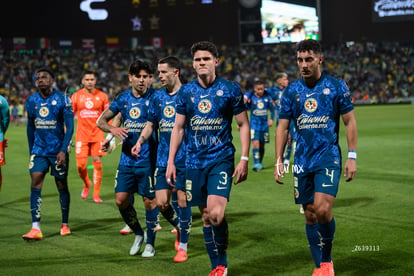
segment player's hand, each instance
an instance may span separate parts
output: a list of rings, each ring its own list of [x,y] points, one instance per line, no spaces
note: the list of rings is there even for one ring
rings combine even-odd
[[[344,172],[344,176],[346,177],[345,181],[348,182],[354,179],[354,178],[356,174],[356,160],[352,159],[347,159],[346,164],[345,162]]]
[[[271,127],[272,127],[273,123],[273,121],[274,120],[270,119],[268,121],[268,126]]]
[[[235,184],[237,184],[246,180],[248,175],[248,161],[246,160],[240,160],[232,176],[234,180],[235,177],[234,185]]]
[[[109,148],[110,142],[110,140],[106,139],[101,143],[101,146],[100,151],[105,152],[107,152]]]
[[[275,165],[274,176],[275,181],[279,184],[284,184],[284,182],[280,179],[283,178],[284,178],[284,166],[283,162],[280,162],[280,158],[276,161]]]
[[[132,156],[136,157],[140,157],[139,153],[141,148],[141,144],[138,142],[132,147],[131,152]]]
[[[116,137],[121,141],[120,144],[122,144],[122,141],[128,137],[128,128],[122,127],[112,127],[111,130],[110,129],[112,135]]]
[[[173,187],[175,187],[176,177],[176,168],[174,163],[170,164],[171,163],[168,163],[166,173],[166,180],[169,185]]]
[[[56,166],[59,168],[65,166],[66,166],[66,154],[64,152],[60,151],[57,155],[56,162]]]

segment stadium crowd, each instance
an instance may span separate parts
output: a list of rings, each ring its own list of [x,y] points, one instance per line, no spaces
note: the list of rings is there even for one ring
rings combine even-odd
[[[142,47],[134,50],[120,49],[66,49],[0,50],[0,94],[6,98],[12,106],[22,104],[27,97],[36,90],[33,75],[36,69],[45,66],[51,68],[56,74],[56,84],[58,89],[71,94],[80,88],[80,77],[83,70],[93,70],[97,72],[98,80],[97,87],[108,93],[110,101],[118,93],[128,87],[128,78],[124,68],[135,59],[142,59],[155,65],[159,58],[169,55],[175,55],[181,58],[183,62],[182,78],[184,83],[195,77],[189,50],[185,47],[156,49],[150,47]],[[324,69],[332,75],[346,80],[355,100],[363,100],[367,102],[379,103],[396,102],[400,99],[414,96],[414,45],[410,44],[405,45],[395,42],[369,43],[350,43],[325,47],[325,54],[326,60],[323,65]],[[254,81],[258,79],[264,80],[268,87],[275,86],[275,75],[279,72],[283,71],[288,73],[290,79],[296,79],[298,75],[293,44],[277,44],[273,45],[232,47],[221,46],[220,50],[222,58],[217,72],[225,78],[238,82],[244,91],[252,89]],[[157,89],[160,84],[156,77],[153,86]]]

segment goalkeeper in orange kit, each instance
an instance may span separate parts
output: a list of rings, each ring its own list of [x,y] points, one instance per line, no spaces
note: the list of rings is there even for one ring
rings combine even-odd
[[[103,176],[102,161],[102,156],[107,154],[101,150],[101,144],[104,140],[104,133],[96,125],[96,121],[102,113],[109,105],[108,97],[105,93],[95,88],[97,81],[96,74],[92,71],[85,71],[82,75],[81,83],[84,87],[75,92],[71,97],[74,113],[77,117],[76,140],[76,160],[78,173],[84,183],[84,185],[81,196],[84,199],[88,197],[92,183],[88,176],[87,165],[88,157],[92,155],[93,175],[93,199],[95,203],[103,203],[99,195]]]

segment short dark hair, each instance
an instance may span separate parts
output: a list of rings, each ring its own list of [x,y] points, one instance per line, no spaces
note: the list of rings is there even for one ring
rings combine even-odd
[[[138,75],[140,70],[144,70],[147,71],[148,74],[153,74],[153,70],[150,64],[147,62],[140,60],[134,60],[129,66],[129,67],[128,71],[130,75]]]
[[[95,71],[90,70],[86,70],[82,72],[81,78],[83,78],[85,75],[90,74],[94,75],[96,78],[96,74]]]
[[[191,47],[191,56],[194,57],[195,52],[200,50],[204,51],[208,51],[216,58],[218,58],[218,51],[216,45],[211,42],[207,41],[202,41],[194,43]]]
[[[316,54],[320,54],[322,53],[322,49],[321,45],[318,41],[311,39],[306,39],[301,41],[296,44],[296,51],[299,52],[303,52],[312,51]]]
[[[254,86],[259,85],[264,85],[265,84],[263,80],[259,79],[254,81]]]
[[[161,58],[158,62],[158,64],[168,64],[169,67],[177,69],[180,71],[182,67],[182,66],[181,62],[179,58],[175,56],[166,56],[168,57]]]
[[[36,75],[41,72],[45,72],[49,74],[52,79],[55,79],[55,76],[53,72],[49,69],[45,67],[41,68],[40,68],[36,71],[35,75],[36,73]]]
[[[283,72],[280,72],[276,74],[275,79],[277,80],[284,77],[288,77],[287,73]]]

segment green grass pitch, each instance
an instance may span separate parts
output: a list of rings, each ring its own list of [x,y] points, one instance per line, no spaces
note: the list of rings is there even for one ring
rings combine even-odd
[[[3,183],[0,195],[0,275],[206,275],[211,271],[202,236],[200,216],[197,209],[193,209],[193,226],[189,244],[189,258],[187,262],[178,264],[173,262],[175,236],[169,232],[172,228],[162,217],[161,224],[163,228],[156,236],[156,257],[149,259],[127,255],[134,235],[123,236],[118,233],[124,224],[114,202],[113,181],[120,152],[120,147],[103,159],[104,176],[101,194],[104,204],[95,204],[90,197],[84,201],[80,197],[82,183],[76,172],[75,155],[71,153],[69,182],[71,195],[70,224],[72,235],[63,237],[59,235],[61,218],[57,191],[52,177],[47,174],[42,192],[43,200],[41,225],[44,236],[43,241],[27,242],[20,237],[31,229],[31,220],[29,207],[30,181],[28,170],[29,159],[25,127],[11,125],[6,136],[10,142],[6,154],[7,164],[2,167]],[[356,116],[358,124],[358,170],[356,180],[346,184],[342,177],[338,197],[333,204],[337,227],[333,251],[333,259],[337,275],[414,275],[414,216],[412,210],[414,203],[414,105],[395,105],[391,106],[370,106],[356,107]],[[228,253],[229,275],[311,275],[313,267],[305,236],[303,215],[299,213],[299,206],[294,204],[291,174],[286,175],[284,185],[277,185],[273,179],[274,149],[274,126],[271,130],[271,143],[267,145],[264,162],[265,169],[257,173],[251,170],[253,163],[249,163],[249,176],[247,181],[233,187],[226,214],[229,223],[230,239]],[[142,201],[137,196],[135,204],[142,225],[144,212]],[[346,152],[346,136],[341,122],[341,148]],[[239,150],[238,133],[234,128],[234,141]],[[240,156],[240,150],[235,155]]]

